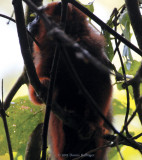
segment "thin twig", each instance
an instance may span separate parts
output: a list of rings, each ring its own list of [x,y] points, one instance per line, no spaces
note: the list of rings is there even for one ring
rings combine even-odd
[[[29,35],[39,48],[40,48],[40,46],[38,42],[28,30],[27,31],[28,35]],[[0,17],[6,18],[7,19],[15,23],[17,22],[12,18],[8,16],[1,14],[0,13]]]
[[[135,36],[138,43],[140,49],[142,49],[142,35],[141,37],[142,31],[142,21],[141,12],[139,7],[139,3],[138,0],[125,0],[125,2],[127,9],[128,13],[131,23],[132,27],[134,31]]]
[[[9,133],[8,126],[7,122],[6,115],[5,111],[3,107],[3,79],[2,81],[2,103],[0,100],[0,115],[2,118],[3,122],[6,135],[8,146],[10,158],[10,160],[13,160],[13,155],[11,142]]]
[[[89,151],[81,156],[73,159],[71,160],[80,160],[84,158],[86,158],[87,155],[95,153],[100,150],[102,150],[106,148],[111,147],[111,145],[109,144],[102,146],[95,149],[93,149]]]
[[[43,143],[42,152],[42,156],[41,160],[46,160],[46,156],[47,142],[47,136],[48,130],[49,120],[50,114],[52,103],[52,99],[54,86],[55,82],[57,69],[58,65],[59,56],[58,47],[56,46],[54,57],[54,61],[53,62],[50,76],[49,87],[47,97],[46,107],[45,116],[43,128]]]
[[[121,160],[125,160],[124,159],[122,155],[118,145],[116,145],[117,150],[121,158]]]
[[[142,110],[141,106],[142,102],[139,100],[141,99],[140,96],[140,85],[142,77],[142,62],[141,65],[136,74],[134,78],[130,80],[123,84],[123,88],[125,88],[127,86],[131,85],[133,89],[134,99],[135,99],[136,109],[138,113],[139,118],[142,125]]]
[[[12,11],[11,18],[14,16],[14,11]],[[11,21],[11,19],[8,19],[10,20],[6,23],[9,25]]]
[[[46,156],[47,142],[48,127],[49,123],[49,119],[52,105],[52,101],[54,86],[55,83],[57,70],[60,57],[60,53],[58,45],[57,45],[55,50],[54,57],[51,70],[49,86],[47,97],[46,105],[46,109],[44,122],[43,129],[43,141],[42,156],[41,160],[46,160]],[[61,19],[61,23],[64,25],[63,27],[65,28],[65,24],[67,12],[67,5],[66,1],[62,1]]]
[[[135,52],[141,56],[142,56],[142,51],[134,45],[131,43],[126,39],[116,32],[102,21],[96,16],[92,13],[86,8],[77,2],[78,1],[72,0],[68,0],[68,2],[72,4],[78,8],[83,12],[94,21],[98,24],[105,30],[106,30],[110,33],[115,37],[125,44],[130,48],[135,51]]]
[[[115,42],[117,51],[120,61],[122,68],[122,70],[125,84],[127,82],[126,78],[126,74],[124,65],[120,51],[117,44],[118,44],[117,40],[115,37]],[[129,92],[128,86],[127,85],[125,89],[126,89],[127,104],[126,112],[124,124],[126,124],[128,119],[130,107],[130,103]],[[126,127],[125,127],[127,135],[129,136],[128,128]],[[115,28],[115,32],[117,30],[116,26]],[[123,133],[124,130],[120,131]]]

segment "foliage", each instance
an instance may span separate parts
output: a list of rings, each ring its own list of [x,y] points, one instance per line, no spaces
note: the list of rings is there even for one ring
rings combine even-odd
[[[112,43],[111,38],[112,40],[111,35],[109,32],[105,31],[104,30],[104,34],[106,41],[106,45],[107,43],[106,48],[106,53],[110,61],[112,61],[114,57],[114,52]],[[110,26],[112,29],[114,26],[112,22],[112,18],[114,17],[112,17],[108,20],[107,25]]]
[[[128,77],[130,76],[131,77],[135,76],[136,73],[141,64],[139,61],[135,60],[133,60],[131,64],[131,66],[129,69],[127,66],[127,62],[124,63],[125,69],[126,72]],[[117,85],[117,87],[119,90],[123,90],[122,86],[123,82],[119,82]],[[129,86],[129,92],[133,99],[133,90],[131,86]],[[122,73],[122,67],[120,67],[118,71],[120,72],[118,73]],[[142,86],[140,86],[140,91],[142,91]]]
[[[21,156],[24,158],[26,146],[28,141],[28,138],[37,125],[43,121],[43,107],[36,106],[32,104],[27,96],[23,97],[20,97],[12,101],[10,108],[7,111],[8,119],[7,117],[10,135],[12,143],[12,148],[14,153],[15,151],[15,160],[20,156]],[[4,155],[7,153],[8,153],[7,147],[7,143],[5,135],[5,132],[2,123],[2,119],[0,119],[0,143],[2,147],[1,147],[0,151],[0,155]]]
[[[122,86],[124,82],[124,80],[119,81],[115,80],[112,81],[115,83],[114,90],[114,92],[112,104],[113,108],[113,122],[116,128],[120,131],[121,131],[124,124],[124,120],[125,120],[127,102],[125,90]],[[127,10],[125,8],[123,11],[120,9],[116,11],[114,8],[114,11],[111,16],[107,23],[110,27],[115,29],[116,30],[118,29],[121,35],[123,35],[127,40],[131,41],[132,34],[131,31],[131,23],[128,14]],[[123,47],[122,57],[124,62],[124,66],[126,74],[127,80],[128,80],[135,76],[138,70],[141,65],[139,59],[134,60],[132,56],[131,49],[124,44]],[[117,148],[118,147],[115,147],[111,148],[107,158],[110,160],[121,160],[121,154],[124,159],[141,159],[141,155],[139,152],[132,148],[127,146],[121,145],[119,145],[120,155]],[[115,37],[114,37],[109,33],[105,30],[103,31],[104,35],[106,39],[107,46],[106,47],[106,52],[110,61],[113,62],[114,59],[118,50],[119,53],[120,45],[116,44]],[[138,116],[135,116],[135,117],[129,125],[128,129],[130,134],[133,136],[135,136],[140,133],[142,128]],[[132,115],[136,108],[134,98],[133,89],[130,85],[128,88],[129,89],[130,99],[130,104],[129,117]],[[121,74],[123,75],[122,67],[120,66],[118,70],[117,71]],[[138,138],[138,142],[142,142],[142,138]],[[114,62],[114,66],[118,68],[116,64]],[[140,86],[140,91],[142,90],[142,86]],[[120,31],[121,28],[121,33]]]
[[[119,19],[119,21],[122,31],[122,32],[124,36],[127,40],[131,41],[131,38],[132,34],[130,32],[130,21],[127,10],[122,14],[121,15]],[[132,57],[130,48],[129,48],[125,45],[124,44],[123,55],[126,59],[127,61],[126,60],[126,64],[128,71],[131,67],[131,64],[133,59]]]

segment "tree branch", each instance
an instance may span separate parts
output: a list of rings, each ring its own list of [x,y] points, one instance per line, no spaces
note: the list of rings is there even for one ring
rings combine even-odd
[[[22,2],[21,0],[13,0],[13,2],[15,13],[17,29],[19,38],[19,40],[21,48],[22,55],[23,57],[26,70],[30,83],[32,84],[34,88],[37,93],[41,93],[39,94],[42,95],[42,89],[40,88],[44,88],[43,87],[40,82],[36,73],[35,67],[33,63],[32,57],[30,51],[27,35],[24,19],[24,15],[23,11]]]
[[[0,101],[0,115],[2,118],[3,122],[6,135],[8,146],[10,158],[10,160],[11,160],[15,159],[13,158],[13,154],[11,142],[9,133],[7,121],[5,111],[3,108],[3,105]]]
[[[42,156],[42,160],[46,160],[46,156],[47,142],[48,127],[49,123],[50,114],[52,106],[52,101],[54,85],[55,83],[57,70],[60,57],[60,53],[58,44],[57,43],[55,50],[54,58],[53,61],[51,70],[49,86],[47,97],[46,105],[46,109],[44,122],[43,131],[43,146],[42,151],[43,149]],[[62,0],[62,5],[61,16],[61,20],[60,20],[63,26],[64,29],[65,27],[66,22],[67,8],[67,2],[64,0]]]
[[[134,78],[130,80],[123,84],[123,88],[126,88],[124,87],[131,85],[133,87],[133,91],[136,107],[136,109],[139,116],[139,118],[141,122],[142,125],[142,106],[141,108],[142,104],[142,101],[140,95],[140,85],[142,78],[142,62],[141,65]]]
[[[142,51],[136,47],[136,46],[131,43],[126,39],[116,32],[102,21],[96,16],[92,13],[86,8],[77,2],[78,1],[72,0],[68,0],[69,2],[70,3],[77,7],[78,8],[83,12],[94,21],[98,24],[105,30],[106,30],[110,33],[115,37],[125,44],[130,48],[140,55],[141,57],[142,55]]]
[[[142,49],[142,35],[141,37],[142,33],[142,19],[139,7],[139,3],[138,0],[125,0],[126,5],[128,12],[128,14],[130,18],[131,24],[135,34],[138,44],[140,49]]]
[[[0,115],[2,118],[5,130],[7,140],[9,152],[10,158],[10,160],[13,160],[13,155],[11,143],[9,132],[8,127],[6,116],[6,115],[3,104],[3,79],[2,82],[2,103],[0,99]]]

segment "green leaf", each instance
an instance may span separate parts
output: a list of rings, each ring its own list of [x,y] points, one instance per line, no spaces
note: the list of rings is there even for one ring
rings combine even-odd
[[[8,126],[10,134],[10,138],[11,138],[13,152],[16,152],[17,154],[14,160],[18,159],[16,157],[20,156],[20,154],[23,158],[25,154],[26,145],[29,137],[32,132],[39,123],[43,122],[43,106],[37,106],[32,104],[27,96],[23,97],[20,97],[13,101],[10,107],[6,112],[9,117],[7,117]],[[5,132],[3,127],[3,123],[1,119],[0,120],[0,143],[2,147],[1,147],[0,151],[0,155],[5,155],[3,154],[8,153],[7,144],[7,142],[5,136]]]
[[[124,26],[128,23],[130,23],[130,21],[127,10],[124,10],[126,11],[122,13],[119,19],[119,23],[123,25]]]
[[[93,3],[92,4],[84,5],[89,11],[93,13],[94,12],[94,8]],[[91,22],[91,18],[89,18],[89,22]]]
[[[93,13],[94,11],[94,7],[93,3],[94,1],[91,2],[91,1],[88,3],[82,3],[82,1],[80,0],[76,0],[80,3],[89,10],[89,11]],[[91,18],[89,18],[90,23],[91,22]]]
[[[87,9],[93,13],[94,12],[94,8],[93,3],[91,3],[87,5],[84,5]]]
[[[126,75],[128,75],[135,76],[135,75],[141,64],[142,63],[135,60],[134,59],[131,63],[131,67],[129,68],[127,68],[127,63],[124,63],[125,71],[126,71]],[[124,83],[121,83],[117,84],[118,91],[119,90],[123,90],[122,85]],[[133,99],[133,90],[131,86],[127,87],[129,88],[129,92]],[[118,72],[122,74],[122,68],[121,66]],[[141,85],[140,90],[142,90],[142,86]]]
[[[108,154],[108,160],[119,160],[120,156],[116,147],[112,147],[114,148],[111,148]],[[119,148],[123,147],[121,146],[123,145],[119,145]]]
[[[126,108],[124,104],[122,104],[122,102],[116,99],[113,99],[112,103],[113,109],[113,115],[122,114],[124,114],[125,116],[126,112]]]
[[[106,53],[110,61],[112,62],[112,60],[114,56],[113,46],[111,40],[111,35],[108,31],[104,31],[104,36],[106,40],[106,43],[107,45],[105,49],[106,51]],[[111,17],[107,23],[108,26],[112,28],[114,27],[113,23],[112,22],[113,17]]]
[[[132,34],[130,32],[130,23],[131,25],[127,10],[122,14],[121,15],[119,19],[119,23],[124,27],[121,27],[124,37],[128,40],[131,41],[131,38]],[[126,66],[128,70],[130,70],[132,61],[133,61],[133,59],[130,48],[128,48],[125,44],[123,50],[123,55],[126,59]]]
[[[106,42],[107,45],[106,45],[105,49],[107,56],[111,62],[112,62],[114,55],[113,47],[112,44],[111,39],[110,35],[111,37],[110,33],[106,32],[104,34]]]
[[[129,70],[127,69],[126,64],[125,62],[124,64],[125,70],[127,75],[131,75],[135,76],[135,75],[141,64],[141,62],[134,60],[133,60],[131,65],[131,69]],[[122,74],[123,74],[122,71],[122,67],[119,67],[121,68],[117,71]]]

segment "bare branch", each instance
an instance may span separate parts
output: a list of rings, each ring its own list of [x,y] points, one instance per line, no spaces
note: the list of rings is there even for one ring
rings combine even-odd
[[[51,70],[49,86],[47,97],[46,106],[46,110],[44,122],[43,131],[43,145],[42,160],[46,160],[46,156],[47,142],[47,138],[48,130],[49,120],[52,104],[53,91],[56,77],[57,70],[60,57],[60,51],[58,51],[59,49],[58,45],[56,45],[54,57]],[[67,2],[64,0],[62,2],[61,21],[62,25],[63,23],[63,28],[65,28],[66,18],[67,6]]]
[[[8,16],[1,14],[0,13],[0,17],[6,18],[7,19],[13,22],[16,22],[14,19]]]
[[[133,28],[137,41],[140,49],[142,49],[142,35],[141,37],[142,33],[142,19],[139,7],[139,1],[137,0],[125,0],[126,5],[128,12],[130,18],[131,24]]]
[[[15,10],[16,22],[18,34],[21,48],[22,55],[23,57],[26,70],[30,82],[33,86],[37,93],[40,93],[41,89],[42,87],[43,89],[43,87],[40,82],[36,73],[35,67],[33,63],[32,58],[30,51],[27,35],[24,19],[24,15],[23,11],[22,2],[21,0],[13,0],[14,10]]]
[[[0,109],[0,114],[3,120],[5,131],[8,145],[9,152],[10,158],[10,160],[14,160],[13,155],[11,143],[10,137],[9,133],[8,126],[6,118],[6,115],[4,109]],[[1,105],[1,104],[0,103],[0,105]]]
[[[10,160],[13,160],[13,155],[11,143],[9,132],[8,127],[6,116],[6,115],[3,105],[3,79],[2,82],[2,103],[0,99],[0,117],[2,117],[3,122],[5,130],[7,140],[9,152],[10,158]]]
[[[142,106],[141,108],[142,102],[140,96],[140,85],[142,77],[142,62],[141,65],[134,78],[130,80],[123,84],[123,88],[126,88],[124,87],[131,85],[133,87],[133,91],[136,107],[136,111],[138,112],[139,118],[141,122],[142,125]]]

